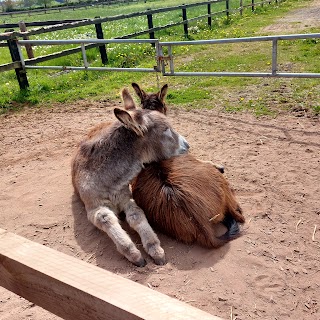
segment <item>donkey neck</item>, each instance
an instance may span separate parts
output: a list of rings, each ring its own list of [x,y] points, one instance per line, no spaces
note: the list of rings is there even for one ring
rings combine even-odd
[[[139,142],[141,138],[134,133],[122,126],[115,126],[108,135],[103,137],[97,142],[98,144],[95,151],[95,156],[93,153],[91,159],[95,164],[96,169],[99,174],[106,183],[119,186],[127,184],[140,173],[143,167],[141,159],[143,145]]]

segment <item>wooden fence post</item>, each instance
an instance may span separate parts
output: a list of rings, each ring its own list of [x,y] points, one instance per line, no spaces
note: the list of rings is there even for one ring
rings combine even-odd
[[[229,18],[229,0],[226,0],[226,14],[228,20]]]
[[[210,2],[207,6],[208,18],[208,25],[211,30],[212,24],[211,9],[211,4]]]
[[[105,64],[107,64],[108,60],[106,49],[106,46],[102,44],[100,46],[99,44],[99,49],[102,63]],[[96,31],[97,39],[104,39],[104,37],[101,23],[96,23],[95,26]],[[101,18],[98,16],[94,18]]]
[[[28,58],[30,59],[34,58],[34,55],[32,47],[30,44],[26,44],[25,46]],[[20,31],[23,32],[27,32],[27,29],[24,21],[21,21],[17,24],[19,24]],[[23,36],[24,41],[25,40],[29,40],[29,37],[27,36]]]
[[[254,0],[252,0],[251,9],[252,7],[252,12],[254,12],[255,8],[254,4]]]
[[[240,0],[240,14],[242,17],[243,13],[243,0]]]
[[[11,56],[13,62],[19,62],[22,60],[21,59],[17,44],[17,38],[12,38],[14,39],[8,39],[7,41]],[[29,87],[28,78],[27,80],[26,70],[24,69],[20,66],[19,68],[15,68],[16,75],[19,85],[20,89],[26,89]]]
[[[188,29],[187,16],[186,7],[183,7],[182,10],[182,17],[184,22],[185,20],[184,27],[184,35],[187,39],[188,35]]]
[[[148,13],[147,16],[148,25],[148,29],[152,29],[153,27],[153,17],[151,13]],[[149,34],[149,38],[151,39],[155,39],[155,34],[154,32],[150,32]],[[152,46],[155,47],[155,45],[156,44],[152,43]],[[148,9],[146,10],[150,10],[152,9]]]

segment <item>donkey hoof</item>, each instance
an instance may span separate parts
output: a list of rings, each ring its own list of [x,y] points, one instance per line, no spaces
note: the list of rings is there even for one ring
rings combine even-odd
[[[144,267],[147,263],[145,259],[143,258],[142,257],[139,261],[135,262],[133,262],[135,266],[136,265],[138,267]]]
[[[161,258],[154,258],[154,260],[155,264],[160,265],[165,265],[166,264],[165,257]]]

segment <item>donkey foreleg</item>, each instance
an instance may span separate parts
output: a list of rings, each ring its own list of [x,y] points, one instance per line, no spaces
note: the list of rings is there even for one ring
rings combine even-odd
[[[113,211],[109,208],[105,206],[101,206],[101,207],[88,211],[87,215],[90,222],[91,222],[98,228],[103,231],[107,233],[108,235],[116,245],[118,251],[123,255],[130,261],[137,266],[142,267],[146,265],[146,261],[142,256],[140,251],[136,247],[126,232],[120,225],[117,217]]]
[[[139,234],[144,248],[147,253],[153,258],[155,263],[159,265],[165,265],[165,254],[163,249],[160,245],[160,242],[157,236],[149,224],[143,211],[140,207],[138,207],[134,200],[130,198],[130,200],[123,209],[126,215],[126,219],[129,225]]]

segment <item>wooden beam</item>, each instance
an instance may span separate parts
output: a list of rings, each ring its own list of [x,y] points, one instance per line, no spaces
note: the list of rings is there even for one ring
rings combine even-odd
[[[41,21],[25,22],[26,27],[32,27],[37,26],[35,27],[44,26],[49,26],[59,24],[76,22],[81,21],[86,19],[69,19],[67,20],[51,20]],[[0,29],[17,28],[19,27],[19,23],[3,23],[5,24],[0,24]]]
[[[13,38],[8,40],[7,41],[11,57],[13,62],[21,62],[22,58],[20,55],[21,53],[18,49],[17,43],[17,39]],[[26,70],[21,66],[20,68],[15,68],[15,71],[16,75],[19,85],[20,89],[23,90],[27,89],[29,86]]]
[[[4,64],[0,65],[0,72],[7,71],[17,68],[21,68],[21,62],[15,61],[17,62],[7,63],[9,64]]]
[[[128,319],[173,320],[184,320],[189,319],[200,320],[217,320],[221,319],[130,280],[123,278],[105,270],[26,239],[0,228],[0,285],[57,315],[65,319],[89,320],[124,320]]]
[[[28,44],[26,44],[25,47],[27,54],[28,58],[30,59],[34,58],[34,54],[33,52],[32,45]],[[21,32],[27,32],[27,30],[26,25],[24,21],[20,21],[19,23],[19,27]],[[23,40],[29,40],[29,37],[24,35]]]

